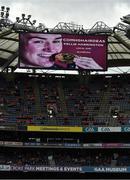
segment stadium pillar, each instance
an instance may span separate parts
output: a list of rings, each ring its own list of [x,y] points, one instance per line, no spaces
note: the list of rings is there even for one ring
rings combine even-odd
[[[39,88],[37,80],[37,78],[34,78],[33,85],[34,92],[36,99],[35,97],[36,109],[36,113],[41,114],[41,110],[40,101],[40,95]]]
[[[59,96],[61,100],[63,113],[63,116],[66,117],[68,116],[66,104],[65,102],[67,101],[65,101],[64,92],[63,88],[62,83],[60,80],[58,83],[58,90]]]
[[[90,78],[90,72],[82,71],[84,72],[80,72],[79,75],[79,82],[81,85],[86,84],[87,84]]]

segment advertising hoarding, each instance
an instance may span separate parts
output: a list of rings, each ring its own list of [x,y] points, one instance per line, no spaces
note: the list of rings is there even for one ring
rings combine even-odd
[[[70,126],[71,127],[64,126],[66,127],[62,126],[61,127],[59,126],[27,126],[27,131],[37,131],[52,132],[82,132],[82,127],[72,127]]]

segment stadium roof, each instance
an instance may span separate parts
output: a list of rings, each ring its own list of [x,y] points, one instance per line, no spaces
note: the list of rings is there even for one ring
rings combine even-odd
[[[45,28],[44,25],[42,28],[44,29],[40,29],[40,27],[35,28],[31,22],[30,22],[29,26],[28,24],[18,23],[11,24],[11,21],[7,26],[3,26],[3,22],[0,21],[0,25],[2,24],[0,27],[0,72],[2,72],[10,68],[14,71],[17,69],[18,60],[18,56],[19,36],[19,31],[29,31],[48,32],[48,31],[52,33],[55,32],[60,33],[64,32],[66,33],[87,34],[107,34],[108,36],[108,66],[109,68],[114,67],[120,67],[125,66],[129,67],[130,65],[130,40],[126,35],[126,29],[127,31],[129,26],[122,23],[120,23],[116,26],[113,28],[108,27],[105,23],[100,21],[95,23],[95,24],[92,28],[88,30],[84,29],[83,28],[82,26],[71,23],[67,23],[61,22],[57,24],[54,28],[50,29]]]

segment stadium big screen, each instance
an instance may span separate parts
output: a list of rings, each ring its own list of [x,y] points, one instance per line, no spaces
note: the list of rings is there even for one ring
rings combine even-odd
[[[65,70],[94,70],[103,71],[107,70],[107,36],[105,35],[82,35],[64,34],[30,33],[26,32],[28,33],[20,33],[19,36],[20,43],[19,46],[19,68],[35,68]]]

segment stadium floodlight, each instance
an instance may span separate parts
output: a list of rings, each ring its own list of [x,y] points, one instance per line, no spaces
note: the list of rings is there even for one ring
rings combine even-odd
[[[22,19],[25,19],[25,14],[22,14]]]
[[[28,15],[28,21],[31,17],[31,15]]]
[[[9,12],[10,8],[8,7],[7,6],[6,11]]]
[[[33,20],[32,23],[33,25],[36,24],[36,20]]]
[[[0,29],[1,31],[3,27],[6,27],[10,25],[11,24],[12,24],[10,20],[9,19],[9,14],[10,8],[8,7],[5,8],[5,6],[1,6],[0,13]]]
[[[2,10],[1,15],[2,19],[4,16],[4,12]]]
[[[130,24],[130,14],[129,14],[125,16],[124,16],[121,18],[120,18],[122,22],[127,23],[125,24]]]
[[[1,11],[4,11],[5,10],[5,6],[1,6]]]
[[[121,18],[120,18],[122,22],[123,23],[118,23],[118,25],[113,28],[113,32],[115,32],[115,30],[125,31],[123,32],[125,32],[125,36],[129,39],[130,39],[130,14],[129,14],[125,16],[124,16]]]
[[[1,18],[6,18],[6,20],[9,16],[9,14],[10,8],[8,7],[5,8],[5,6],[1,6],[1,11],[0,9],[1,13]]]
[[[7,27],[12,29],[16,31],[32,31],[37,32],[35,31],[40,31],[42,32],[45,28],[45,27],[42,23],[42,26],[39,25],[38,27],[34,27],[36,26],[36,22],[38,21],[34,20],[31,20],[31,16],[32,17],[30,14],[26,16],[26,14],[24,13],[20,16],[22,17],[16,17],[16,21],[14,22],[13,23],[10,19],[9,21],[9,13],[10,9],[9,7],[1,6],[0,11],[0,32],[3,28]]]
[[[19,31],[36,31],[36,27],[34,25],[36,24],[36,20],[32,20],[31,22],[31,15],[29,15],[25,16],[27,15],[23,13],[21,16],[21,19],[20,17],[16,17],[16,22],[14,24],[13,29]]]
[[[20,18],[18,17],[16,17],[16,22],[19,22]]]

